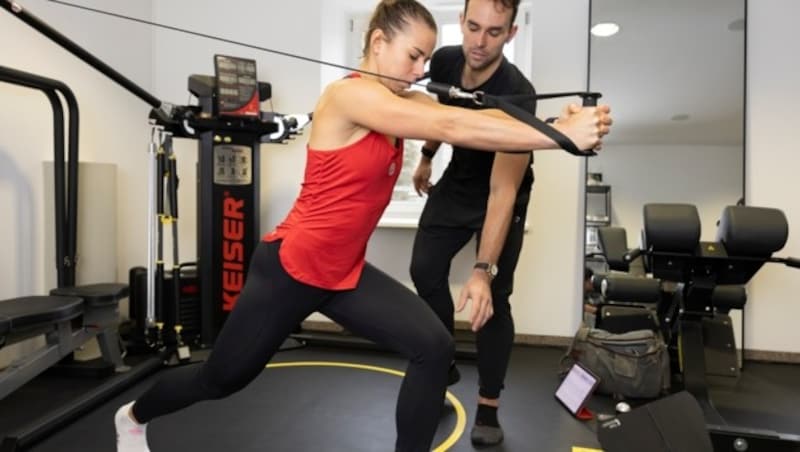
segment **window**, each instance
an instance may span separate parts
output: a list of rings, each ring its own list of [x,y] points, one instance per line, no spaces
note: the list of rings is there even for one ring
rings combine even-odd
[[[412,177],[420,158],[420,149],[424,143],[417,140],[405,140],[403,166],[390,203],[379,223],[380,227],[416,227],[421,212],[426,199],[418,195],[414,189]],[[528,15],[529,5],[522,4],[517,17],[518,30],[517,35],[504,49],[504,55],[525,74],[530,74],[530,53],[529,46],[530,36]],[[431,9],[439,27],[437,47],[461,44],[462,38],[459,20],[460,5]],[[363,46],[364,34],[368,25],[368,17],[358,15],[351,18],[350,37],[348,45],[348,61],[358,61]],[[442,174],[448,163],[452,154],[452,148],[446,144],[442,144],[433,160],[431,180],[434,184]],[[412,88],[424,91],[424,87],[416,86]]]

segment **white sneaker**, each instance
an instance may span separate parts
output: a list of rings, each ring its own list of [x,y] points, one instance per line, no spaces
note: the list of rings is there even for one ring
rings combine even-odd
[[[117,452],[150,452],[147,444],[146,433],[146,424],[139,424],[132,419],[129,413],[134,402],[131,402],[118,409],[115,415],[115,422],[117,441]]]

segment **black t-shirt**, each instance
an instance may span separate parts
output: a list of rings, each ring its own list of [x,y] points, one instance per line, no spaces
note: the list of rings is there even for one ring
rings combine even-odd
[[[490,179],[495,153],[454,146],[452,158],[441,178],[430,191],[428,200],[420,220],[423,225],[480,228],[484,221],[489,193]],[[491,77],[483,85],[467,92],[480,91],[494,95],[506,95],[535,94],[534,88],[521,72],[503,57],[503,61]],[[442,47],[433,54],[430,66],[431,81],[449,84],[461,88],[461,78],[465,63],[461,46]],[[514,209],[516,214],[524,213],[528,203],[533,182],[533,171],[529,165],[518,191]],[[469,100],[444,98],[440,96],[439,102],[445,104],[475,109],[485,108]],[[535,97],[515,103],[520,107],[535,114],[536,104]],[[531,152],[529,163],[533,164],[533,156]]]

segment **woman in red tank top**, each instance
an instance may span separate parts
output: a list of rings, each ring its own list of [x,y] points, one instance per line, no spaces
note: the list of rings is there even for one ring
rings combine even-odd
[[[366,33],[361,76],[334,81],[324,90],[314,111],[314,123],[307,148],[307,163],[301,193],[285,220],[265,237],[254,252],[245,285],[206,362],[200,367],[187,367],[170,371],[136,401],[120,407],[115,417],[118,452],[147,452],[146,424],[157,417],[180,410],[199,401],[225,397],[241,389],[258,376],[286,338],[311,312],[319,311],[352,332],[402,353],[409,361],[396,406],[396,451],[430,451],[439,420],[454,346],[451,335],[425,302],[404,286],[364,261],[366,244],[388,202],[402,163],[402,138],[432,140],[499,151],[513,151],[556,148],[555,143],[535,129],[496,110],[470,110],[441,105],[421,92],[408,91],[410,84],[421,77],[436,42],[436,24],[427,9],[414,0],[383,0],[377,5]],[[567,113],[554,125],[581,149],[595,148],[610,124],[606,107]],[[473,328],[479,328],[492,315],[490,303],[473,299],[472,316]]]

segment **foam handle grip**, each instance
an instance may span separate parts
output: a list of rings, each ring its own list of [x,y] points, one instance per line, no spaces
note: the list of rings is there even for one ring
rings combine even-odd
[[[598,93],[586,93],[582,95],[583,100],[582,105],[585,106],[597,106],[598,99],[601,95]],[[592,150],[584,150],[587,156],[597,156],[596,152]]]
[[[583,101],[582,105],[585,106],[597,106],[598,99],[601,95],[598,93],[586,93],[582,95]]]
[[[451,85],[443,83],[437,82],[429,82],[426,86],[427,91],[431,93],[450,98],[450,93]]]
[[[785,262],[787,266],[795,268],[800,268],[800,259],[796,258],[787,258]]]

